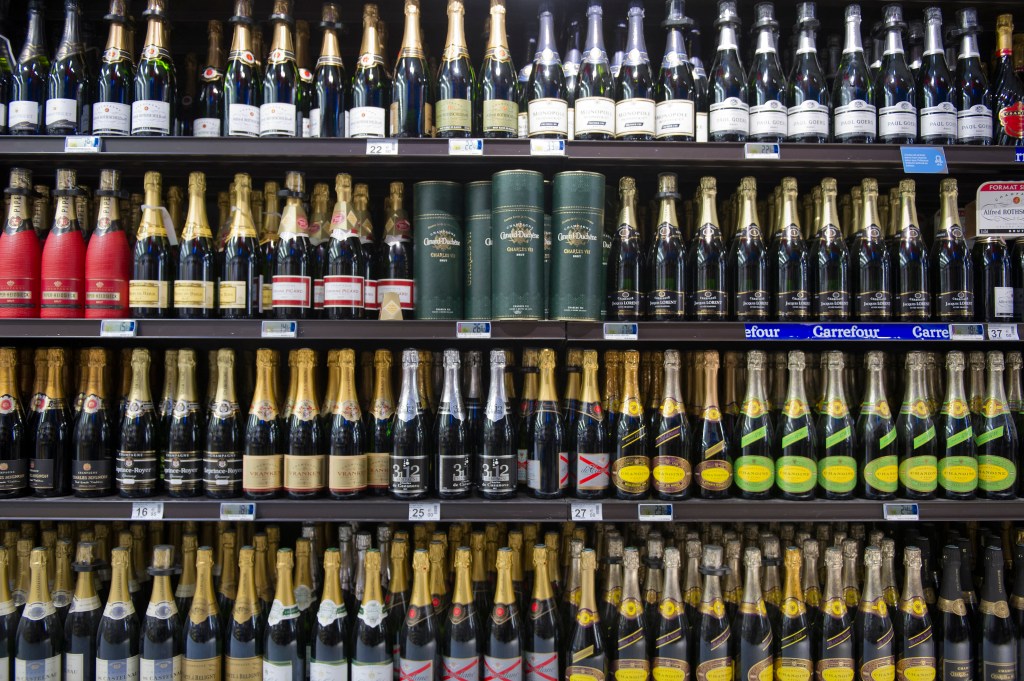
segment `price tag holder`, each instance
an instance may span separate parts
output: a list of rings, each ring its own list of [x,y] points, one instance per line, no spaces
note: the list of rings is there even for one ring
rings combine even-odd
[[[434,502],[426,503],[409,503],[408,521],[427,522],[439,521],[441,518],[441,512],[440,503]]]
[[[254,521],[256,514],[256,503],[234,502],[227,502],[220,505],[220,520],[225,521]]]
[[[622,341],[638,341],[639,327],[637,323],[605,323],[603,326],[603,336],[605,340]]]
[[[297,338],[298,322],[294,321],[262,321],[261,336],[264,338]]]
[[[553,139],[530,139],[530,152],[532,156],[565,156],[566,148],[566,141]]]
[[[1017,324],[988,324],[988,338],[992,341],[1020,341]]]
[[[456,329],[456,334],[458,339],[491,339],[492,327],[491,322],[462,321],[464,322],[457,322]]]
[[[476,138],[472,139],[449,139],[449,156],[479,156],[483,155],[484,142],[483,139]]]
[[[117,320],[101,320],[100,325],[100,337],[133,337],[137,336],[138,328],[138,322],[134,320],[115,319]]]
[[[950,332],[950,339],[956,341],[981,341],[985,340],[985,327],[981,324],[950,324],[949,328]]]
[[[164,502],[133,502],[131,515],[130,519],[141,521],[162,520],[164,516]]]
[[[592,503],[576,502],[570,503],[570,515],[569,520],[578,522],[603,521],[603,505],[599,502]]]
[[[398,155],[398,141],[395,139],[367,139],[366,156],[394,156]]]
[[[916,146],[901,146],[901,156],[905,174],[948,174],[948,169],[943,147],[928,147]]]
[[[885,503],[883,506],[883,518],[887,521],[920,521],[919,504],[913,503]]]
[[[69,136],[65,138],[65,145],[64,149],[65,153],[98,153],[102,151],[102,138],[98,136]]]
[[[746,143],[744,146],[744,158],[747,160],[779,160],[781,157],[781,145],[777,143]]]
[[[638,520],[642,522],[673,522],[673,504],[660,504],[642,503],[638,505]]]

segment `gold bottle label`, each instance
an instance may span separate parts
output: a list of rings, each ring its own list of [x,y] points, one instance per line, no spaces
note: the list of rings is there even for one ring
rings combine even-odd
[[[389,486],[390,466],[390,452],[374,452],[366,454],[367,460],[367,486],[373,489],[385,489]]]
[[[217,657],[198,660],[184,658],[182,668],[182,681],[221,681],[222,677],[221,670],[221,659],[218,655]]]
[[[321,491],[324,486],[324,468],[323,455],[284,455],[284,478],[285,488],[290,492],[304,493]]]
[[[169,287],[167,281],[145,280],[130,280],[129,285],[129,306],[143,308],[167,308],[169,304]]]
[[[174,308],[189,308],[212,309],[214,302],[214,287],[212,281],[191,281],[179,280],[174,282]]]
[[[348,455],[344,456],[329,456],[329,488],[331,492],[343,494],[361,491],[367,488],[367,459],[365,455]]]
[[[277,491],[281,489],[282,483],[282,455],[253,455],[245,454],[243,458],[243,490],[256,493]]]
[[[262,678],[263,671],[262,664],[262,657],[236,658],[225,655],[225,681],[250,681],[254,679]]]

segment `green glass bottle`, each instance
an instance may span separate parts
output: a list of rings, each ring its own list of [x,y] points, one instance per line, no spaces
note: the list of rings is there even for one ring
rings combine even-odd
[[[946,384],[946,394],[941,410],[938,427],[938,477],[939,495],[949,499],[973,499],[978,486],[978,459],[971,416],[964,384],[965,357],[962,351],[952,351],[946,354],[947,377]]]
[[[700,458],[694,473],[700,489],[700,497],[706,499],[727,498],[732,484],[733,470],[733,451],[725,435],[722,420],[722,412],[719,406],[717,377],[719,364],[719,353],[715,351],[707,351],[699,354],[696,370],[703,379],[703,402],[697,423],[694,428],[695,444],[695,459]]]
[[[993,351],[986,354],[986,386],[979,412],[974,419],[974,438],[977,449],[979,475],[978,496],[987,499],[1014,499],[1019,485],[1020,457],[1018,435],[1013,418],[1008,409],[1004,385],[1004,358],[1001,352]]]
[[[477,90],[474,70],[470,61],[465,32],[465,7],[462,0],[448,0],[448,33],[437,78],[435,115],[437,136],[443,138],[469,138],[477,131],[474,122],[474,112],[476,104]]]
[[[434,128],[433,119],[434,99],[428,69],[425,50],[421,41],[420,20],[421,11],[420,0],[405,0],[405,24],[401,50],[395,67],[391,93],[389,136],[399,138],[411,138],[432,137]]]
[[[132,136],[169,136],[175,134],[177,124],[175,113],[177,94],[175,67],[171,55],[167,33],[166,0],[148,0],[147,10],[142,14],[147,20],[147,30],[144,48],[136,69],[134,85],[134,98],[132,106]]]
[[[479,73],[479,91],[478,100],[480,108],[481,130],[483,138],[516,138],[518,134],[519,100],[519,85],[517,75],[508,46],[506,27],[506,13],[505,0],[491,0],[490,13],[490,31],[483,63]]]
[[[806,357],[803,351],[790,351],[788,357],[788,387],[784,406],[779,418],[777,437],[776,483],[784,500],[809,500],[815,498],[815,488],[819,481],[817,454],[820,436],[817,429],[807,396],[805,379]]]
[[[737,432],[739,451],[734,463],[735,469],[734,481],[739,496],[745,499],[766,499],[771,497],[776,475],[775,460],[773,451],[775,435],[768,413],[768,405],[765,370],[767,359],[765,352],[754,350],[747,353],[747,384]]]
[[[924,352],[910,352],[906,360],[905,393],[902,407],[896,422],[897,442],[900,460],[899,482],[901,496],[912,499],[933,499],[937,486],[937,464],[938,444],[935,427],[928,405],[924,361]]]
[[[224,79],[223,112],[223,136],[256,138],[260,132],[260,105],[262,97],[262,76],[257,65],[257,57],[254,53],[252,6],[254,0],[234,0],[234,14],[229,21],[233,24],[233,34]]]
[[[556,44],[553,11],[554,3],[544,0],[539,9],[539,33],[531,72],[521,98],[526,102],[528,119],[527,135],[531,138],[564,139],[568,138],[568,95],[562,63]]]
[[[291,0],[275,0],[270,20],[273,25],[273,36],[263,78],[263,89],[259,120],[260,137],[298,137],[302,135],[302,104],[299,85],[299,75],[291,29],[293,18]]]
[[[857,437],[863,449],[859,493],[867,499],[884,500],[893,499],[898,488],[899,462],[897,437],[898,433],[885,392],[884,381],[885,357],[883,352],[873,351],[867,353],[865,364],[869,375],[857,422]]]

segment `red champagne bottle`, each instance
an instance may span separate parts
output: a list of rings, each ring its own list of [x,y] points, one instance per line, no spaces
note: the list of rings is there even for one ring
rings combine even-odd
[[[99,201],[95,228],[90,237],[85,256],[85,317],[95,319],[128,317],[128,291],[131,274],[132,257],[124,224],[120,214],[120,171],[106,169],[101,171],[99,189],[95,193]]]
[[[85,278],[85,240],[76,212],[75,198],[78,193],[76,171],[69,169],[57,169],[57,186],[53,193],[57,197],[51,229],[43,247],[41,263],[41,318],[81,318],[83,314]]]
[[[0,271],[3,275],[0,285],[0,318],[34,318],[39,316],[40,296],[40,263],[41,247],[31,219],[32,197],[33,193],[31,171],[13,167],[10,176],[10,185],[6,192],[10,198],[10,206],[0,239]]]

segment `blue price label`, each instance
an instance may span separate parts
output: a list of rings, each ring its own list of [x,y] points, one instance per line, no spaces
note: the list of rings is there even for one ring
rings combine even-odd
[[[487,339],[491,338],[492,328],[491,322],[475,321],[464,321],[462,322],[457,322],[456,332],[457,338],[463,339],[464,338],[470,339],[474,338]]]
[[[901,146],[901,155],[905,174],[948,174],[948,169],[943,147]]]
[[[138,324],[136,320],[114,319],[116,320],[102,320],[100,328],[100,337],[133,337],[137,335],[138,328]]]
[[[861,323],[827,323],[815,324],[787,323],[745,324],[745,336],[746,340],[812,341],[816,340],[833,341],[866,341],[883,340],[906,341],[945,341],[951,339],[950,326],[943,324],[916,324],[894,323],[869,324]]]

